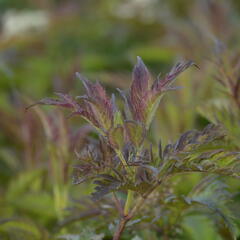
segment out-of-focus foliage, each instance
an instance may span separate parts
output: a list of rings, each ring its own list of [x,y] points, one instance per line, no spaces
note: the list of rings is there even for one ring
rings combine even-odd
[[[102,141],[98,142],[96,130],[85,121],[59,112],[37,106],[27,113],[24,108],[39,99],[57,92],[79,95],[83,94],[81,82],[74,76],[77,71],[93,80],[98,78],[105,87],[107,93],[112,92],[116,95],[116,104],[123,108],[123,102],[115,88],[126,89],[130,84],[130,72],[136,56],[140,56],[153,73],[166,72],[171,68],[172,64],[184,58],[194,60],[200,69],[191,68],[178,77],[178,83],[185,88],[167,94],[162,100],[147,136],[140,125],[130,122],[125,123],[129,139],[136,145],[141,145],[142,137],[146,137],[152,144],[152,159],[147,153],[142,157],[154,160],[155,168],[147,167],[146,171],[139,171],[139,182],[153,181],[146,172],[157,175],[156,166],[169,167],[169,162],[174,163],[175,175],[148,199],[138,216],[128,222],[123,239],[159,239],[159,237],[175,239],[230,239],[234,236],[239,236],[239,203],[240,199],[238,181],[225,176],[205,178],[205,171],[213,173],[236,176],[239,171],[239,145],[240,141],[239,114],[240,85],[239,80],[239,43],[240,4],[238,0],[183,0],[160,1],[134,0],[127,1],[113,0],[100,1],[54,0],[50,1],[44,0],[21,1],[15,0],[0,0],[1,21],[0,56],[0,239],[110,239],[115,229],[117,216],[111,195],[104,196],[100,202],[93,202],[88,196],[94,191],[95,185],[83,183],[77,186],[72,184],[72,174],[83,167],[86,174],[91,167],[100,172],[103,167],[98,151],[100,144],[105,153],[109,153]],[[121,135],[121,119],[115,114],[116,127],[111,133],[110,142],[117,148],[121,148],[125,142],[121,138],[116,141],[115,136]],[[120,175],[114,181],[105,175],[100,175],[96,183],[108,186],[109,191],[119,186]],[[221,136],[213,135],[208,139],[205,134],[215,132],[215,128],[204,128],[210,123],[221,125]],[[124,203],[127,194],[122,188],[117,197]],[[90,172],[81,179],[75,177],[73,182],[92,178]],[[146,103],[140,94],[141,105]],[[136,115],[134,121],[141,117]],[[143,190],[139,187],[139,194]],[[161,145],[157,147],[160,139]]]

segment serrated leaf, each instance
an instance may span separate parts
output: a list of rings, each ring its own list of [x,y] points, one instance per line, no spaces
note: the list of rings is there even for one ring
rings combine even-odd
[[[127,99],[127,104],[132,114],[134,120],[143,123],[148,130],[158,106],[162,95],[165,91],[172,90],[171,84],[172,84],[174,79],[182,72],[194,64],[192,61],[182,62],[184,63],[179,63],[172,68],[170,72],[166,75],[164,79],[158,78],[152,85],[151,81],[151,77],[145,65],[139,56],[137,59],[137,63],[134,68],[133,73],[133,79],[129,94],[127,97],[123,97]]]
[[[107,174],[103,175],[99,175],[99,180],[95,180],[94,183],[95,184],[96,184],[95,190],[92,194],[92,199],[95,201],[102,199],[105,195],[111,192],[119,190],[123,183],[121,181],[114,177],[110,175],[106,175]]]
[[[126,132],[126,134],[129,140],[134,146],[138,147],[143,143],[146,133],[146,131],[143,125],[143,124],[132,121],[125,121],[124,125]]]
[[[214,219],[216,229],[223,239],[228,239],[232,240],[236,239],[235,232],[235,225],[233,219],[234,219],[233,214],[229,209],[227,203],[231,200],[231,196],[227,189],[227,185],[225,184],[215,177],[211,176],[208,176],[201,181],[189,194],[187,197],[188,198],[187,202],[191,205],[199,204],[204,206],[210,210],[210,215],[209,213],[210,219]]]
[[[113,148],[121,150],[124,146],[125,142],[124,132],[124,128],[120,125],[116,127],[109,130],[108,133],[108,139],[110,144]]]
[[[227,135],[221,126],[210,125],[201,131],[189,131],[183,134],[176,143],[167,145],[164,151],[164,161],[169,161],[169,159],[175,159],[175,170],[179,172],[202,172],[215,173],[224,175],[229,176],[240,177],[240,172],[238,171],[238,167],[240,164],[240,153],[227,150],[225,150],[227,143],[223,138]]]

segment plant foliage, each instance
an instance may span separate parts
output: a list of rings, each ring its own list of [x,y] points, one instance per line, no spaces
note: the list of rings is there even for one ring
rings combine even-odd
[[[191,60],[176,64],[166,76],[159,77],[153,82],[149,71],[139,56],[132,75],[132,83],[128,91],[118,90],[123,98],[124,106],[118,108],[114,95],[110,98],[99,82],[93,83],[78,73],[77,75],[82,81],[86,92],[84,96],[73,97],[67,94],[57,93],[58,99],[45,98],[33,104],[52,105],[69,109],[72,116],[80,116],[93,126],[99,134],[99,140],[88,144],[78,155],[78,163],[74,166],[73,181],[76,185],[90,179],[95,186],[92,196],[93,201],[99,201],[113,193],[117,209],[121,217],[119,224],[114,233],[114,239],[119,239],[127,223],[139,220],[131,220],[146,203],[155,191],[165,185],[172,177],[181,173],[191,173],[196,172],[200,173],[239,177],[239,152],[233,151],[227,132],[221,124],[210,124],[202,130],[190,130],[181,135],[175,143],[168,144],[164,147],[160,144],[158,148],[152,146],[148,138],[148,133],[154,116],[163,95],[167,91],[177,89],[171,85],[178,75],[194,64]],[[165,202],[162,207],[172,208],[175,203],[174,199],[184,206],[179,216],[183,216],[192,209],[202,211],[205,215],[213,211],[216,229],[224,239],[235,239],[231,215],[225,204],[226,191],[224,185],[209,176],[201,182],[182,200],[174,197],[170,202]],[[127,192],[127,198],[123,204],[116,194]],[[214,201],[214,194],[218,201]]]

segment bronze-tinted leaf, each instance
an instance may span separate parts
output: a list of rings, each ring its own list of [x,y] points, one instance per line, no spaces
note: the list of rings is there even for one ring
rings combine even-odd
[[[156,81],[153,86],[153,90],[157,92],[162,91],[167,91],[170,86],[179,74],[181,73],[191,66],[194,65],[196,66],[194,62],[192,61],[187,61],[185,62],[177,63],[171,70],[163,79],[159,78]]]
[[[92,197],[94,201],[100,200],[101,199],[107,194],[111,192],[119,190],[119,189],[123,184],[123,182],[122,182],[117,178],[107,174],[102,174],[98,176],[98,179],[100,180],[96,180],[95,179],[94,184],[96,184],[95,190],[92,194]]]

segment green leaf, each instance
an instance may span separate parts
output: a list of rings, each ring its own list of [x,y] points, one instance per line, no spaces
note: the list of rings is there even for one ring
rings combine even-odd
[[[163,96],[164,95],[159,95],[161,96],[157,96],[156,99],[153,99],[152,102],[149,103],[147,109],[148,114],[147,112],[146,128],[149,129],[150,126],[157,110],[161,100]]]
[[[124,146],[125,145],[124,132],[124,128],[120,125],[116,127],[109,130],[108,133],[108,139],[111,146],[113,146],[113,148],[121,150]]]
[[[138,147],[142,144],[144,140],[146,135],[146,131],[143,125],[140,123],[132,121],[125,121],[125,123],[124,124],[127,135],[130,142],[137,147]]]
[[[194,131],[189,131],[183,134],[176,143],[167,145],[164,151],[164,161],[169,161],[169,159],[175,159],[175,172],[201,172],[216,173],[222,175],[237,177],[240,177],[239,164],[240,166],[240,153],[228,150],[229,143],[225,139],[226,133],[220,125],[217,126],[213,125],[209,125],[201,131],[193,130]]]
[[[191,205],[196,206],[191,210],[196,211],[197,209],[197,205],[207,208],[210,211],[204,213],[215,223],[214,225],[217,231],[222,238],[228,240],[236,240],[236,230],[234,222],[234,218],[233,214],[228,207],[228,203],[231,201],[231,196],[227,189],[227,185],[215,177],[209,176],[201,181],[189,194],[187,198],[187,202]]]
[[[41,178],[44,172],[42,171],[44,170],[35,169],[37,170],[27,171],[23,172],[17,176],[10,182],[6,195],[6,196],[9,202],[10,201],[17,199],[24,193],[29,189],[32,189],[34,185],[33,183],[38,182]]]
[[[12,220],[1,221],[0,224],[0,238],[1,236],[1,235],[7,237],[7,239],[14,240],[41,240],[43,236],[44,232],[43,234],[36,225],[28,221],[22,220],[16,220],[12,219]]]

